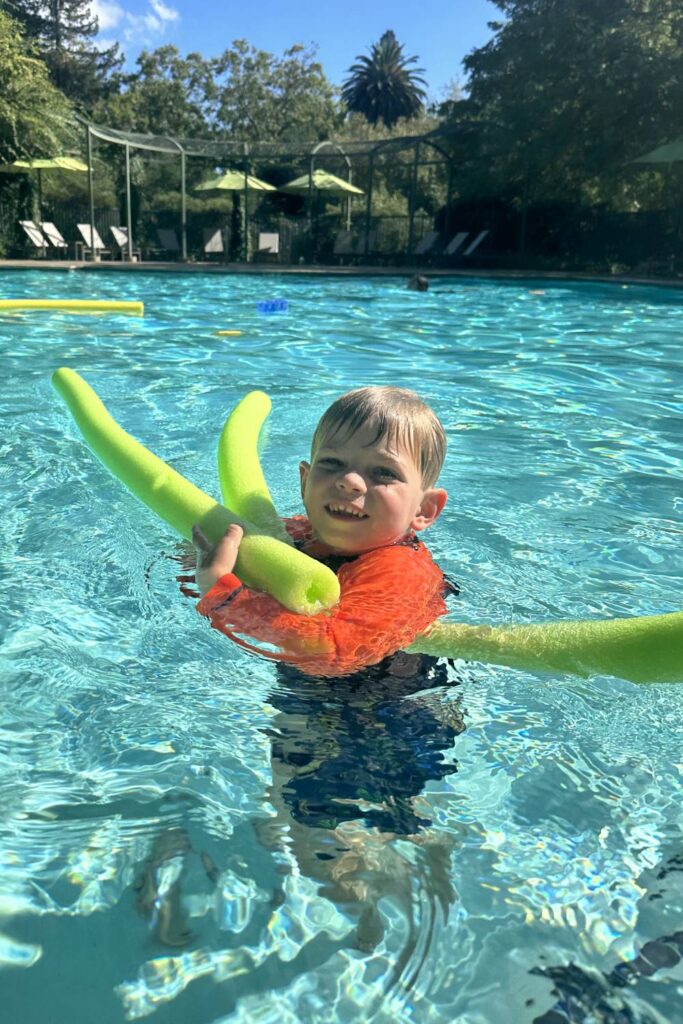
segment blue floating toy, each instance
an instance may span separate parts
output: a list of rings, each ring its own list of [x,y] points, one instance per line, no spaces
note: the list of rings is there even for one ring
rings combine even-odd
[[[257,312],[264,314],[270,314],[278,312],[284,312],[288,310],[288,300],[280,299],[261,301],[257,303]]]

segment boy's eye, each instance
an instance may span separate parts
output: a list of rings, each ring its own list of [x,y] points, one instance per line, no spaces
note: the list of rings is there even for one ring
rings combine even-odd
[[[341,460],[331,457],[326,457],[318,460],[317,465],[323,468],[332,469],[339,468],[342,464]]]
[[[395,480],[399,479],[398,474],[392,470],[384,466],[380,466],[376,468],[375,472],[378,477],[386,479],[391,479]]]

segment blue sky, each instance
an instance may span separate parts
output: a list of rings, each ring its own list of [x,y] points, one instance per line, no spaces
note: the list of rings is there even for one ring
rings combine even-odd
[[[430,97],[442,98],[451,80],[464,81],[461,59],[474,48],[483,45],[491,35],[486,22],[501,17],[497,7],[485,0],[347,0],[222,0],[92,0],[92,5],[100,19],[100,41],[120,41],[130,67],[142,47],[151,49],[172,42],[183,54],[195,50],[207,57],[217,55],[236,38],[244,38],[257,47],[280,55],[291,44],[317,42],[319,58],[330,81],[339,85],[354,58],[368,49],[388,27],[394,29],[408,56],[417,55],[426,73]]]

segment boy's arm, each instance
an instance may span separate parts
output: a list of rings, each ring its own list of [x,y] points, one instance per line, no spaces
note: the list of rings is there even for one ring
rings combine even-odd
[[[442,595],[444,578],[424,547],[396,545],[366,553],[340,569],[341,599],[334,608],[314,616],[303,616],[290,612],[268,595],[245,588],[229,569],[204,596],[197,610],[210,619],[212,626],[250,649],[257,649],[240,638],[244,636],[268,645],[272,650],[260,650],[264,656],[293,663],[310,674],[343,675],[375,663],[410,643],[446,610]]]
[[[210,542],[199,526],[195,524],[192,528],[192,539],[196,552],[196,564],[195,581],[203,597],[221,577],[231,573],[235,565],[239,548],[243,535],[243,530],[238,524],[232,524],[215,546]]]

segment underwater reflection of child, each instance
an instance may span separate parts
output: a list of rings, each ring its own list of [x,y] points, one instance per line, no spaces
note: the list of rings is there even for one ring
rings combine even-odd
[[[452,667],[440,660],[402,651],[447,609],[443,598],[455,591],[417,535],[436,521],[446,504],[446,491],[436,486],[446,449],[444,430],[436,416],[416,394],[399,387],[360,388],[341,397],[324,413],[312,440],[311,459],[300,464],[301,493],[306,513],[284,523],[298,548],[330,566],[339,576],[341,598],[335,609],[309,617],[289,612],[269,596],[246,588],[233,572],[243,531],[235,525],[213,546],[196,526],[193,537],[197,552],[196,581],[202,596],[198,609],[214,626],[237,642],[268,645],[261,653],[280,662],[277,688],[270,701],[280,712],[270,733],[273,764],[272,802],[303,870],[324,882],[324,891],[340,901],[357,905],[363,931],[359,943],[371,946],[382,931],[375,901],[387,892],[410,902],[410,885],[400,853],[389,848],[389,840],[409,838],[425,850],[425,871],[437,880],[444,912],[450,900],[447,844],[427,831],[430,821],[419,807],[419,796],[426,783],[456,770],[442,758],[464,726],[456,704],[442,690],[456,682]]]

